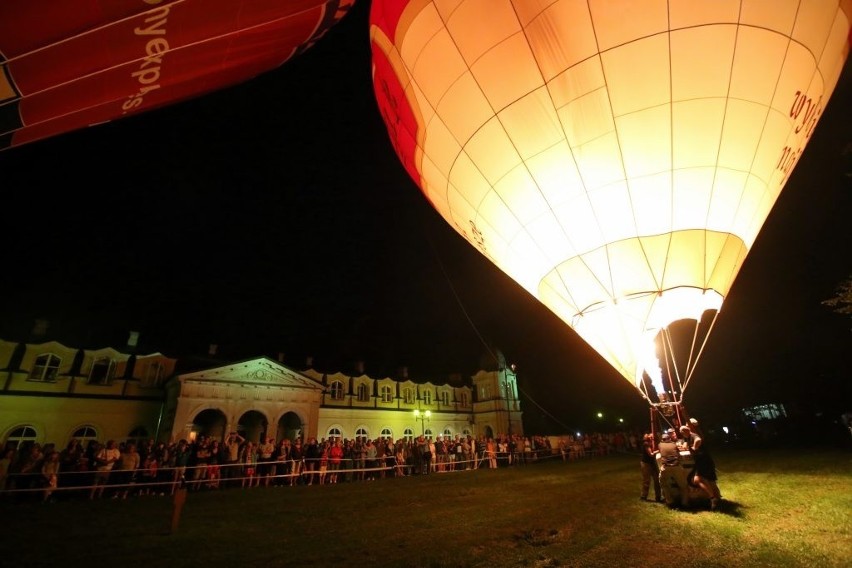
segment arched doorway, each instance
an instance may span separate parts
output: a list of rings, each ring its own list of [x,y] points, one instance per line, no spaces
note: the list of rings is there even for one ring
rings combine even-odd
[[[190,436],[193,439],[199,435],[203,435],[211,439],[222,440],[225,434],[226,422],[226,418],[223,412],[218,409],[207,409],[200,412],[193,420],[192,430]]]
[[[303,436],[303,425],[299,416],[293,412],[286,412],[280,419],[277,426],[276,436],[276,440],[280,441],[286,438],[292,441]]]
[[[238,422],[237,431],[248,441],[255,443],[260,443],[262,436],[264,439],[267,435],[268,421],[264,414],[255,410],[251,410],[246,412],[239,418]]]

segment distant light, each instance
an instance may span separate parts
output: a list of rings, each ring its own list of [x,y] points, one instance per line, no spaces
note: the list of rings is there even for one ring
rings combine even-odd
[[[622,418],[620,418],[618,419],[619,423],[623,423],[624,421],[624,419]]]
[[[726,435],[729,434],[729,428],[727,426],[723,426],[722,429],[723,431]]]
[[[578,430],[578,432],[576,432],[576,436],[579,437],[581,436],[581,434]]]
[[[598,418],[603,418],[603,416],[602,412],[598,412],[597,415]]]

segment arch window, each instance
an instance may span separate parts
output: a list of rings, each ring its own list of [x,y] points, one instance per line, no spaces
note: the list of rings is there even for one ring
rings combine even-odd
[[[359,427],[356,431],[356,437],[359,438],[363,439],[367,439],[369,435],[368,431],[364,428],[363,427]]]
[[[143,426],[136,426],[128,435],[127,443],[135,443],[137,447],[141,447],[147,440],[149,436],[147,429]]]
[[[426,438],[432,438],[433,436],[433,432],[431,428],[426,428],[424,434]]]
[[[332,427],[327,430],[326,437],[330,439],[333,438],[339,438],[343,435],[342,434],[340,429],[336,427]]]
[[[412,388],[407,387],[403,389],[403,399],[406,404],[414,404],[414,393]]]
[[[465,437],[470,436],[471,436],[471,432],[469,429],[465,428],[462,433]]]
[[[429,390],[424,390],[422,394],[422,399],[424,404],[429,405],[433,404],[432,403],[432,392]]]
[[[452,432],[450,428],[449,427],[445,427],[443,431],[443,437],[446,439],[452,439]]]
[[[37,357],[32,370],[29,376],[29,380],[45,382],[55,382],[57,378],[58,373],[61,362],[61,358],[53,354],[42,354]]]
[[[109,358],[103,357],[95,360],[92,365],[87,382],[94,385],[109,385],[112,381],[115,369],[115,362]]]
[[[392,438],[392,431],[388,428],[383,428],[380,435],[382,439],[388,439]]]
[[[390,403],[393,399],[393,395],[391,387],[387,385],[381,387],[381,398],[382,402],[386,403]]]
[[[24,425],[12,430],[6,440],[5,449],[18,449],[25,445],[31,445],[37,440],[37,433],[34,427],[30,425]]]
[[[367,402],[369,399],[368,393],[368,389],[366,384],[363,383],[358,385],[357,390],[357,397],[358,401],[363,402]]]
[[[414,433],[412,428],[405,428],[403,435],[406,439],[410,441],[414,438]]]
[[[84,447],[86,443],[98,440],[98,433],[96,427],[89,425],[84,425],[75,430],[72,436],[73,439],[77,439]]]
[[[330,386],[331,398],[335,400],[342,400],[344,397],[344,389],[342,381],[333,381]]]

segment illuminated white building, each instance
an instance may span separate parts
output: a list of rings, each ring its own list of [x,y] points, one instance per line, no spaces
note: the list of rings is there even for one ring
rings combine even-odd
[[[260,357],[227,364],[212,364],[193,372],[177,372],[178,360],[158,353],[144,354],[124,353],[111,348],[92,350],[72,348],[57,342],[23,343],[0,340],[0,441],[13,447],[23,442],[53,443],[63,448],[71,438],[126,441],[153,438],[166,441],[192,439],[201,434],[220,439],[227,431],[238,431],[252,441],[270,435],[280,440],[285,437],[399,438],[419,436],[498,436],[506,433],[524,434],[515,372],[501,360],[498,370],[479,370],[467,381],[455,380],[440,384],[414,381],[406,376],[374,378],[364,374],[324,373],[312,368],[296,370],[270,358]]]

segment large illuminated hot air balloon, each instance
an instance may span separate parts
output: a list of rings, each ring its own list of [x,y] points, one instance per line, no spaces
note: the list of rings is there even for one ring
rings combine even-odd
[[[180,101],[246,80],[277,67],[312,45],[349,10],[355,0],[55,0],[49,3],[27,0],[3,0],[0,4],[0,150]]]
[[[471,244],[568,324],[654,405],[682,396],[722,302],[823,111],[848,56],[851,2],[843,0],[373,0],[370,19],[375,95],[395,148],[406,169],[438,212]],[[671,330],[691,321],[693,331],[682,350],[674,345]]]

